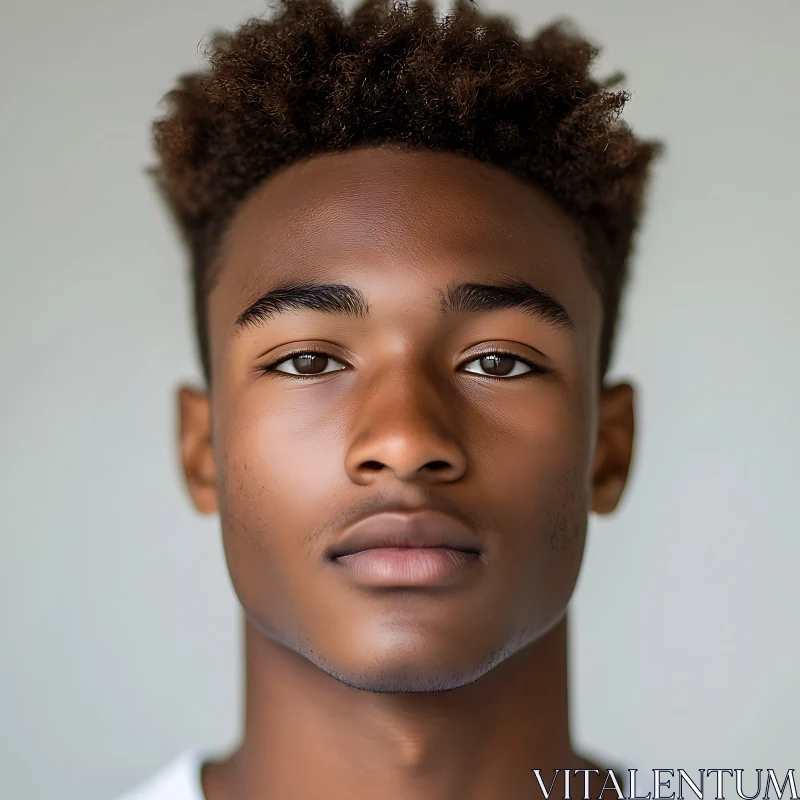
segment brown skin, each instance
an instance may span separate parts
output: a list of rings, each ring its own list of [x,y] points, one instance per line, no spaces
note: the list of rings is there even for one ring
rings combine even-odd
[[[633,437],[633,389],[626,384],[603,389],[597,369],[603,309],[576,226],[547,196],[505,172],[457,155],[380,147],[316,157],[272,176],[243,203],[233,220],[218,281],[208,300],[212,394],[180,389],[180,439],[184,471],[195,506],[203,513],[220,513],[228,569],[246,617],[246,720],[243,744],[227,761],[204,765],[203,786],[208,800],[381,798],[385,800],[514,800],[538,795],[532,770],[588,766],[571,747],[568,716],[566,611],[583,556],[588,512],[609,513],[619,502],[630,466]],[[490,554],[473,579],[445,588],[367,589],[353,585],[322,557],[349,522],[393,502],[434,506],[467,520]],[[518,309],[439,314],[440,297],[453,282],[495,283],[529,281],[556,298],[575,323],[572,329]],[[362,318],[298,309],[242,330],[234,322],[253,301],[272,288],[300,282],[347,284],[364,293],[370,313]],[[309,380],[260,369],[303,345],[321,348],[332,360],[327,371]],[[487,377],[485,362],[475,361],[495,347],[543,367],[517,377]],[[582,795],[581,777],[573,779],[573,797]],[[283,370],[302,369],[292,360],[280,362]]]

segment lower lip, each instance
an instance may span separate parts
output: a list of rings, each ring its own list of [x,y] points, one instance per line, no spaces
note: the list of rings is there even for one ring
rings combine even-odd
[[[345,568],[361,583],[377,586],[421,586],[444,585],[451,583],[463,576],[481,562],[479,555],[447,548],[374,548],[335,558],[335,562]]]

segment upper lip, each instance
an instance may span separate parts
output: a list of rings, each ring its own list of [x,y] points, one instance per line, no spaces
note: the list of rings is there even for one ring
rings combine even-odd
[[[451,515],[432,509],[422,509],[413,511],[385,511],[370,515],[348,528],[343,536],[327,550],[328,559],[332,559],[366,550],[378,548],[446,548],[479,554],[483,553],[481,543],[469,527]]]

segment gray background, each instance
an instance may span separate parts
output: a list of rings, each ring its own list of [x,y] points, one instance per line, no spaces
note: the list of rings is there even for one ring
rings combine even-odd
[[[215,521],[192,512],[176,467],[174,389],[179,380],[197,378],[183,254],[143,170],[152,160],[148,125],[178,73],[199,66],[198,43],[215,27],[231,27],[266,9],[260,0],[3,1],[0,260],[0,532],[3,536],[0,563],[0,773],[5,798],[109,798],[138,782],[187,746],[223,748],[235,742],[240,721],[240,624]],[[572,710],[575,738],[589,752],[640,768],[798,768],[800,692],[798,469],[800,438],[798,211],[800,114],[797,48],[800,2],[493,1],[482,7],[510,12],[528,33],[557,14],[568,14],[604,48],[600,72],[624,69],[634,96],[626,115],[639,134],[667,140],[639,247],[613,375],[639,381],[640,436],[635,469],[625,502],[614,518],[594,521],[573,611]]]

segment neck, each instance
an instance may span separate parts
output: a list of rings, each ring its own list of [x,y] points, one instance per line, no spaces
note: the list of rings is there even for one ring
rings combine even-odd
[[[245,623],[246,673],[245,731],[241,747],[224,763],[205,766],[202,780],[208,800],[298,799],[318,796],[336,800],[379,797],[385,800],[493,800],[537,797],[539,789],[531,769],[540,768],[542,776],[552,776],[554,769],[585,768],[589,764],[574,754],[570,741],[568,712],[567,617],[548,633],[470,685],[446,692],[399,694],[372,694],[342,684],[299,655],[262,635],[250,623]]]

